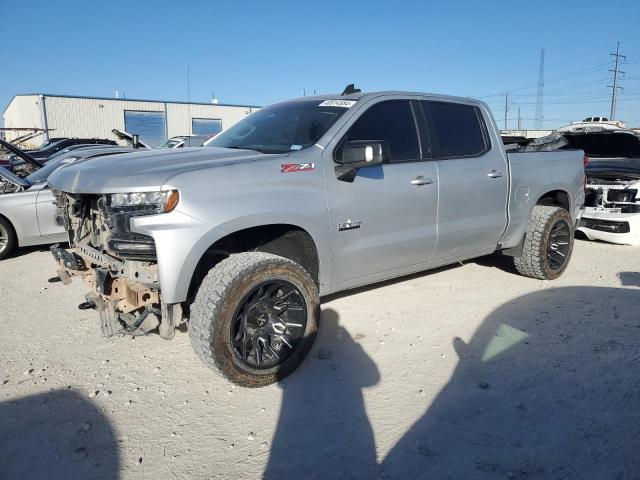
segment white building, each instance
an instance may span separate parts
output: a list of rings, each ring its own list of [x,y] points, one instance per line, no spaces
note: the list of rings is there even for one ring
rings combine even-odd
[[[133,134],[138,134],[141,140],[151,145],[155,145],[168,138],[181,135],[213,134],[229,127],[260,107],[249,105],[235,105],[216,103],[194,103],[114,98],[85,97],[45,94],[17,94],[12,100],[3,113],[3,123],[5,128],[37,128],[52,129],[48,134],[33,141],[37,145],[49,137],[109,138],[116,140],[110,130],[114,129],[123,130]],[[20,133],[8,131],[4,134],[8,141],[17,137]]]
[[[508,129],[506,130],[500,130],[500,134],[503,136],[511,136],[528,138],[529,139],[533,139],[549,135],[554,132],[554,130],[546,129],[520,129],[522,130],[514,129]]]

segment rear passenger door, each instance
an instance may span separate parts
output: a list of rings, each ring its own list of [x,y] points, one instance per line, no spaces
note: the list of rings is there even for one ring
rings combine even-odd
[[[437,162],[439,183],[438,220],[438,240],[434,256],[434,261],[449,260],[453,261],[489,251],[495,248],[506,227],[507,219],[508,173],[506,160],[496,138],[492,139],[487,126],[491,119],[480,108],[472,104],[423,100],[421,104],[425,117],[432,149],[432,156]]]

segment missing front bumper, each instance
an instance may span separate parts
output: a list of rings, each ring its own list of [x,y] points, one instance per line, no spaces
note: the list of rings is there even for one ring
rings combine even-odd
[[[637,246],[640,245],[640,214],[636,213],[629,213],[613,212],[595,208],[587,207],[580,223],[578,230],[585,235],[591,240],[598,240],[617,244]]]
[[[168,339],[175,335],[175,328],[182,322],[182,310],[180,304],[164,305],[161,300],[159,285],[157,264],[135,261],[121,260],[101,252],[87,245],[80,245],[68,250],[55,245],[50,250],[59,267],[58,274],[68,284],[73,277],[81,277],[90,289],[82,306],[90,306],[100,314],[100,329],[103,336],[108,337],[118,334],[140,335],[149,333],[159,327],[159,334]]]
[[[619,221],[598,219],[586,218],[582,218],[579,226],[581,227],[604,232],[615,233],[630,233],[630,225],[628,221]]]

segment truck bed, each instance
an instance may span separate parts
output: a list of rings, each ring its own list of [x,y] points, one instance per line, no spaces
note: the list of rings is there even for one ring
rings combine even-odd
[[[549,192],[568,192],[567,206],[574,221],[578,222],[584,202],[584,153],[580,150],[558,150],[554,151],[534,151],[507,153],[509,169],[510,194],[507,207],[508,225],[501,241],[502,248],[510,248],[518,245],[525,234],[531,211],[539,199]],[[572,204],[571,198],[575,199]]]

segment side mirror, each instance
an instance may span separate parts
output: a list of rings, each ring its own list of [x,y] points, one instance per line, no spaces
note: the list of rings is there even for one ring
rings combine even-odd
[[[375,140],[369,141],[359,141],[348,142],[343,148],[341,153],[340,164],[335,167],[335,172],[338,179],[342,181],[353,182],[359,169],[371,166],[378,165],[388,162],[389,156],[389,148],[387,142]]]

